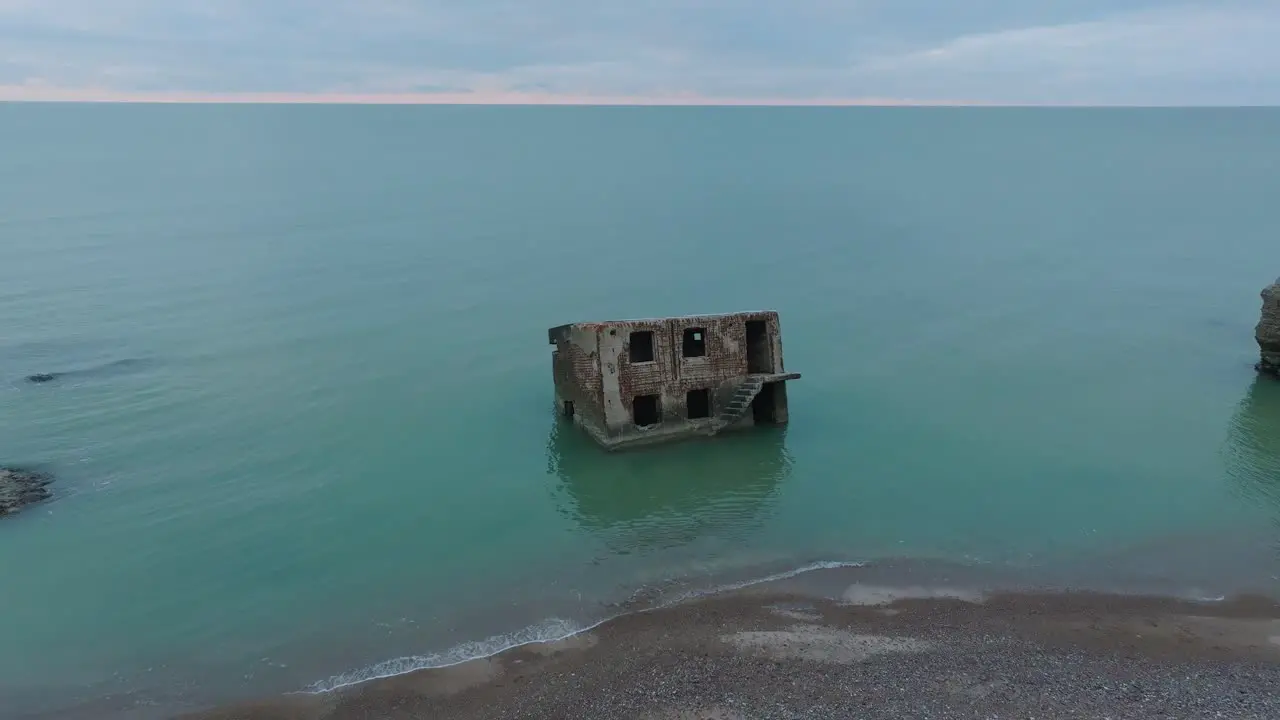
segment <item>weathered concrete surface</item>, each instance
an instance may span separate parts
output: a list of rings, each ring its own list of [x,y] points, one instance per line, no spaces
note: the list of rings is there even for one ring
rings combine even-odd
[[[47,487],[52,481],[52,477],[47,474],[13,468],[0,468],[0,517],[15,513],[25,506],[43,501],[49,498],[51,494]]]
[[[772,410],[772,422],[783,425],[789,420],[784,382],[798,377],[797,373],[784,376],[780,324],[777,312],[761,311],[715,315],[578,323],[551,328],[548,333],[550,343],[556,346],[553,361],[557,406],[602,445],[612,450],[711,434],[727,428],[748,427],[756,423],[750,414],[726,425],[719,417],[737,388],[752,374],[776,374],[763,403]],[[635,401],[645,396],[657,397],[658,422],[641,426],[636,423]],[[690,418],[689,393],[709,392],[710,416]],[[641,353],[633,360],[632,337],[646,334],[651,353]],[[702,348],[686,356],[683,346],[685,333],[696,333]],[[759,328],[753,337],[747,327]]]
[[[1260,361],[1257,366],[1258,371],[1280,377],[1280,277],[1276,282],[1263,290],[1261,294],[1263,301],[1261,318],[1256,328],[1256,339],[1260,348]]]

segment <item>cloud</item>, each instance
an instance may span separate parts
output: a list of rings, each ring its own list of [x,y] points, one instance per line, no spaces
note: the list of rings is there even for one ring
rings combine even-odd
[[[934,0],[542,0],[0,0],[0,97],[123,97],[269,96],[515,98],[699,98],[705,101],[756,100],[804,102],[889,97],[931,101],[959,99],[1011,103],[1280,104],[1280,13],[1275,0],[1222,0],[1175,3],[1151,0],[990,0],[944,3]]]
[[[931,48],[866,60],[855,66],[854,74],[896,92],[932,93],[942,88],[961,94],[979,92],[992,101],[1097,103],[1102,104],[1279,104],[1280,96],[1280,3],[1174,7],[1114,16],[1102,20],[1031,27],[962,36]]]

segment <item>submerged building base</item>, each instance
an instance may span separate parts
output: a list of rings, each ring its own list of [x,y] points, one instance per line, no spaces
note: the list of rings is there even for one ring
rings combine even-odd
[[[730,383],[718,390],[711,404],[720,409],[716,414],[698,418],[668,419],[664,418],[653,424],[625,427],[611,434],[608,429],[592,421],[590,416],[577,413],[574,402],[557,396],[557,406],[562,414],[571,419],[601,446],[610,451],[630,449],[663,443],[709,437],[763,425],[785,425],[789,420],[786,387],[786,381],[800,379],[800,373],[764,373],[747,376],[740,382]]]

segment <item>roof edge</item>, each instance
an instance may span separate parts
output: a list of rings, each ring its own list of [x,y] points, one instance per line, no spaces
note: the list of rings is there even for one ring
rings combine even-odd
[[[604,320],[587,320],[564,324],[550,328],[548,333],[561,332],[569,328],[592,325],[610,325],[648,323],[657,323],[678,320],[719,319],[743,316],[779,316],[778,312],[774,310],[750,310],[720,313],[679,315],[673,316]]]

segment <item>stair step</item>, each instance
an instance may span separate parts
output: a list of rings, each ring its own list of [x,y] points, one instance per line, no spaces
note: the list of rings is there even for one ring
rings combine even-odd
[[[720,423],[727,424],[735,422],[743,417],[763,388],[764,381],[752,378],[745,381],[736,387],[728,403],[717,417]]]
[[[759,395],[765,383],[763,379],[757,378],[749,378],[736,387],[728,402],[722,409],[716,419],[719,427],[708,431],[713,434],[721,429],[742,419],[749,410],[753,402]]]

